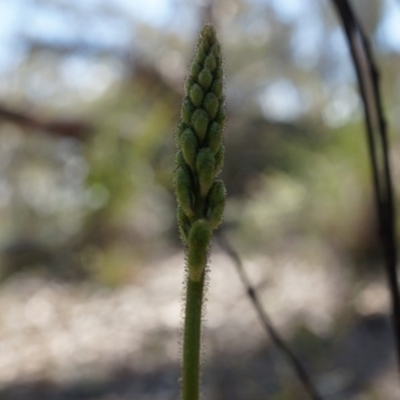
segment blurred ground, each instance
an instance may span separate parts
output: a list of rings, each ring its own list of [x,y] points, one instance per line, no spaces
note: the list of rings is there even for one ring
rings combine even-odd
[[[228,124],[225,132],[226,160],[222,176],[229,192],[222,229],[239,252],[273,322],[308,369],[325,400],[388,400],[400,398],[389,321],[389,308],[379,243],[360,101],[348,50],[331,4],[314,0],[186,0],[128,1],[0,0],[0,398],[8,400],[69,400],[177,399],[178,387],[182,292],[184,258],[177,234],[172,179],[175,149],[174,138],[185,76],[198,30],[204,21],[212,21],[217,29],[225,57]],[[206,399],[294,400],[307,398],[288,364],[265,336],[228,257],[215,244],[212,259],[205,329],[204,390]],[[398,32],[400,4],[394,0],[356,1],[352,2],[371,41],[381,76],[383,101],[389,129],[396,204],[400,205],[399,70],[400,42]]]
[[[181,299],[183,272],[183,255],[179,253],[144,269],[134,285],[125,285],[116,289],[100,289],[88,284],[73,285],[44,279],[20,276],[8,282],[1,291],[0,346],[1,397],[9,399],[173,399],[177,397],[179,369],[179,345],[181,326]],[[387,313],[388,306],[383,283],[374,283],[360,290],[355,298],[349,297],[348,277],[327,257],[319,262],[329,263],[330,268],[288,257],[278,258],[261,258],[246,262],[245,266],[255,285],[259,287],[265,307],[294,350],[306,364],[325,399],[398,398],[398,392]],[[213,256],[209,281],[205,336],[204,389],[208,399],[232,399],[293,398],[301,399],[306,397],[284,358],[271,344],[263,332],[229,258],[218,251]],[[340,311],[344,308],[355,308],[351,320],[344,321]],[[332,336],[333,328],[341,333]],[[371,397],[370,393],[379,393],[379,397]]]

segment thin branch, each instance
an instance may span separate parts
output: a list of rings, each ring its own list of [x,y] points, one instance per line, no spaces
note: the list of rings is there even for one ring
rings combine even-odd
[[[318,393],[304,367],[300,361],[280,336],[262,305],[256,291],[252,285],[248,276],[246,273],[241,260],[239,256],[230,244],[224,235],[220,232],[216,237],[221,247],[232,260],[235,266],[239,276],[256,311],[260,321],[268,336],[269,335],[276,346],[285,356],[297,375],[305,390],[313,400],[322,400],[322,397]]]
[[[92,127],[87,122],[76,120],[46,120],[23,111],[12,110],[0,104],[0,121],[5,120],[26,128],[45,131],[52,134],[60,136],[73,137],[80,139],[86,138],[92,130]]]
[[[373,178],[374,190],[379,223],[379,234],[381,239],[385,261],[385,265],[392,302],[392,318],[395,334],[399,370],[400,372],[400,300],[397,271],[397,254],[395,224],[395,208],[393,198],[393,189],[389,158],[387,131],[387,125],[384,117],[382,103],[379,88],[379,74],[371,53],[369,42],[359,22],[347,0],[332,0],[343,25],[353,62],[362,99],[365,118],[367,138]]]

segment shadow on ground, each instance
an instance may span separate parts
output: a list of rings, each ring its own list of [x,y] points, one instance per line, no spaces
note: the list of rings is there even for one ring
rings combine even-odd
[[[349,331],[345,334],[319,340],[315,336],[310,344],[298,337],[293,339],[290,345],[312,371],[313,378],[324,398],[332,400],[360,398],[359,394],[379,393],[382,388],[375,387],[378,378],[393,370],[393,345],[388,317],[384,315],[379,314],[355,319]],[[274,347],[266,347],[244,353],[237,349],[228,354],[216,351],[211,356],[204,370],[205,398],[215,400],[249,400],[282,399],[295,400],[308,398],[298,381],[280,353]],[[178,399],[178,364],[167,364],[148,372],[140,372],[126,366],[111,369],[107,377],[101,379],[74,381],[66,383],[58,383],[44,379],[33,381],[24,381],[23,377],[19,380],[0,389],[0,398],[10,400],[158,400]],[[385,392],[384,398],[388,400],[398,398]]]

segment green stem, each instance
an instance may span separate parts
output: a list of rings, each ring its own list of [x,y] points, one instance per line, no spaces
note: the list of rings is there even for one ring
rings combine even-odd
[[[200,353],[201,331],[202,310],[203,306],[204,278],[205,274],[204,271],[201,279],[197,282],[188,279],[187,286],[185,318],[184,331],[182,385],[182,400],[198,400],[200,389]]]

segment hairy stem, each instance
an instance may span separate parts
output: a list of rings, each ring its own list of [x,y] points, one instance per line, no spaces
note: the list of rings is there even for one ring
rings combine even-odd
[[[197,282],[188,279],[186,297],[184,335],[183,356],[182,387],[182,400],[198,400],[200,389],[200,355],[201,333],[201,326],[203,302],[204,284],[204,272],[202,278]]]

